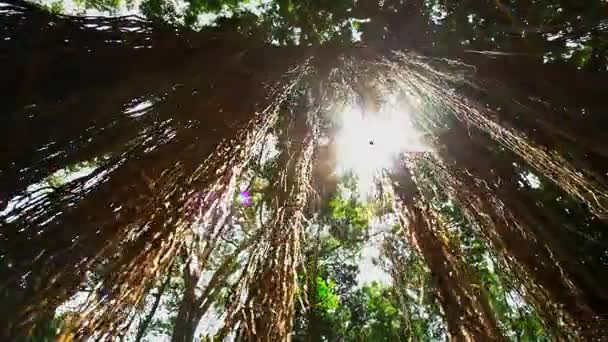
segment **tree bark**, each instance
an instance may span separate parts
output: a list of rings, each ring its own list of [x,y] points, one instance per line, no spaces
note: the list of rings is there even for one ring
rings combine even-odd
[[[568,244],[572,243],[570,232],[564,229],[569,223],[561,220],[543,206],[539,206],[525,189],[520,189],[516,184],[519,177],[510,159],[494,157],[493,152],[485,149],[484,139],[477,132],[469,130],[467,135],[462,127],[454,127],[442,135],[444,146],[439,151],[440,156],[449,163],[454,163],[452,175],[461,184],[455,194],[471,216],[483,226],[487,227],[487,220],[480,213],[487,214],[492,226],[485,230],[496,250],[504,250],[527,270],[527,274],[548,293],[552,301],[560,305],[585,336],[594,336],[601,333],[605,321],[599,318],[605,315],[608,302],[608,294],[605,290],[605,281],[586,263],[581,263],[579,258]],[[482,180],[491,188],[480,188],[474,177]],[[496,203],[496,199],[500,199],[505,208]],[[548,303],[536,303],[543,306]]]
[[[164,31],[134,19],[54,17],[27,6],[3,11],[0,32],[11,40],[0,39],[0,51],[10,51],[0,69],[17,82],[9,87],[5,81],[0,85],[14,102],[0,104],[9,114],[1,118],[0,139],[3,145],[15,147],[0,152],[0,212],[16,194],[25,194],[29,186],[43,180],[54,172],[97,157],[109,156],[92,175],[70,183],[15,213],[22,215],[14,221],[2,223],[0,250],[13,267],[0,269],[0,276],[8,289],[1,294],[14,316],[1,318],[3,325],[24,332],[37,312],[51,312],[74,292],[90,267],[107,256],[117,268],[131,266],[135,259],[142,265],[147,256],[158,250],[174,230],[164,225],[183,215],[184,193],[205,190],[217,176],[193,176],[207,160],[210,169],[217,168],[247,147],[235,144],[250,123],[260,118],[268,105],[283,99],[270,98],[268,93],[289,83],[284,73],[306,60],[308,50],[245,45],[212,32],[197,33]],[[136,118],[130,117],[124,110],[143,98],[156,101],[149,111]],[[96,177],[102,180],[84,191],[82,185]],[[108,30],[87,29],[86,24],[111,26]],[[122,28],[136,25],[141,31],[126,34]],[[105,41],[114,39],[124,40],[117,47]],[[128,234],[138,235],[136,242],[125,238]],[[235,92],[243,97],[246,101],[234,101]],[[227,150],[214,155],[220,145]],[[117,270],[112,276],[126,276]],[[121,251],[118,259],[112,256]]]
[[[459,258],[450,251],[447,245],[440,236],[440,226],[433,213],[421,203],[422,199],[409,171],[405,165],[400,165],[398,171],[394,171],[391,175],[396,197],[404,207],[400,212],[400,219],[402,226],[402,234],[409,235],[410,239],[421,254],[433,273],[438,292],[438,298],[446,317],[451,341],[495,341],[504,339],[501,334],[487,298],[484,294],[474,290],[470,272]]]
[[[183,276],[185,289],[184,290],[184,294],[181,300],[171,339],[172,342],[190,342],[193,340],[196,327],[200,318],[198,311],[198,301],[195,294],[196,287],[200,279],[200,274],[201,270],[191,270],[191,262],[188,262],[184,267]]]

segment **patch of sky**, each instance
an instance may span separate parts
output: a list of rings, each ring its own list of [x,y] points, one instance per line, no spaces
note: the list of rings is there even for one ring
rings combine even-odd
[[[540,189],[542,185],[540,178],[532,172],[526,171],[527,172],[522,172],[520,175],[521,179],[519,182],[519,186],[522,187],[527,186],[533,189]]]
[[[372,218],[369,225],[369,232],[371,237],[364,246],[361,251],[361,255],[358,261],[359,272],[357,276],[357,286],[360,287],[376,282],[383,285],[392,285],[392,278],[376,261],[382,257],[380,247],[384,238],[384,233],[389,232],[396,219],[393,214],[380,217]]]
[[[431,8],[431,19],[433,23],[437,25],[441,24],[448,14],[443,5],[436,3]]]
[[[52,192],[57,188],[76,180],[86,177],[96,170],[97,166],[86,163],[81,165],[77,165],[72,168],[66,168],[56,171],[40,182],[29,185],[23,194],[16,195],[8,201],[6,208],[0,212],[0,219],[4,219],[8,223],[12,222],[20,216],[14,212],[20,212],[24,209],[42,199],[43,197]]]
[[[521,296],[519,292],[515,290],[510,290],[512,291],[509,291],[506,297],[507,305],[510,307],[517,309],[518,311],[522,311],[529,308],[523,297]]]
[[[473,23],[474,21],[475,15],[473,14],[469,14],[467,18],[469,23]]]
[[[153,102],[149,100],[143,100],[139,101],[134,101],[131,106],[127,108],[124,112],[126,114],[130,117],[132,118],[136,118],[141,116],[147,113],[150,108],[154,105],[154,102]]]
[[[362,33],[360,29],[360,24],[363,23],[368,23],[372,20],[368,18],[364,19],[350,18],[348,22],[349,27],[350,25],[351,37],[352,42],[360,42],[362,37]]]

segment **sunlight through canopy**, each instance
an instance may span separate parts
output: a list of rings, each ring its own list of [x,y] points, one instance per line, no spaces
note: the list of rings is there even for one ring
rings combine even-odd
[[[415,129],[408,111],[400,109],[396,103],[388,102],[378,113],[365,111],[359,104],[352,104],[339,114],[340,126],[336,139],[337,159],[337,170],[338,175],[352,174],[357,180],[357,187],[362,198],[373,194],[374,181],[381,171],[390,167],[396,157],[401,153],[412,153],[430,151],[420,140],[420,133]]]

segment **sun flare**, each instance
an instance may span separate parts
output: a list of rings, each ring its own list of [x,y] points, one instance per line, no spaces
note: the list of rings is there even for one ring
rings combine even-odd
[[[419,134],[414,127],[408,112],[398,110],[393,106],[388,106],[378,113],[371,113],[363,111],[359,105],[352,105],[340,114],[340,128],[336,138],[337,160],[337,172],[340,176],[351,172],[357,179],[357,186],[360,194],[364,198],[373,193],[374,179],[379,172],[390,167],[396,157],[401,153],[428,151],[427,147],[420,142]]]

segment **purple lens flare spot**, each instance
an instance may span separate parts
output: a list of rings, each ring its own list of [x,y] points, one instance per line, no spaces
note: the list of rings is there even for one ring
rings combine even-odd
[[[243,191],[239,193],[238,199],[240,203],[244,206],[250,206],[251,204],[251,197],[248,191]]]

